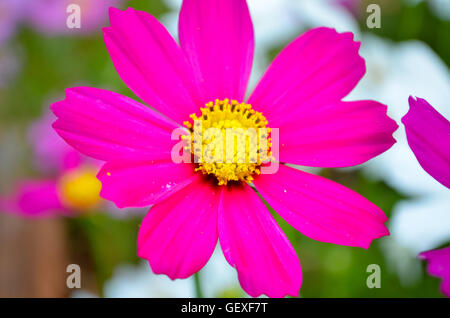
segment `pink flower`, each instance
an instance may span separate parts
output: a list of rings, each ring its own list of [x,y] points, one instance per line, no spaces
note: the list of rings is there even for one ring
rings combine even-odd
[[[252,23],[245,0],[229,0],[207,1],[185,0],[180,13],[180,46],[156,19],[147,13],[130,9],[123,11],[110,9],[111,26],[103,30],[105,43],[118,73],[131,90],[157,111],[126,97],[109,91],[86,87],[67,89],[65,100],[55,103],[51,107],[58,119],[53,126],[60,136],[84,154],[106,162],[97,177],[102,181],[102,197],[113,201],[120,207],[154,205],[142,223],[138,238],[138,255],[148,260],[153,272],[166,274],[172,279],[188,277],[202,268],[208,261],[218,241],[228,262],[237,269],[240,283],[245,291],[252,296],[265,294],[271,297],[298,295],[302,279],[300,264],[295,251],[259,196],[257,192],[290,224],[304,234],[319,241],[368,248],[372,240],[387,235],[386,217],[380,209],[353,191],[324,178],[306,173],[281,164],[278,173],[259,175],[262,163],[174,163],[171,158],[171,150],[180,140],[171,140],[172,131],[186,123],[184,142],[193,137],[192,121],[202,108],[202,127],[216,127],[223,135],[224,127],[279,128],[280,148],[279,158],[281,162],[320,167],[342,167],[360,164],[388,150],[395,143],[392,134],[398,126],[386,114],[386,106],[374,101],[343,102],[343,98],[354,88],[365,72],[365,62],[357,53],[361,44],[354,42],[352,33],[339,34],[334,29],[322,28],[314,29],[297,38],[276,58],[248,100],[244,103],[247,85],[252,65],[254,43]],[[249,184],[252,180],[256,191]]]
[[[408,143],[415,156],[424,170],[439,182],[450,189],[450,122],[439,113],[424,99],[409,97],[410,111],[401,119],[405,126]]]
[[[10,39],[14,35],[23,16],[24,8],[25,4],[24,0],[2,0],[0,3],[0,47],[2,47],[6,41]]]
[[[101,183],[96,179],[99,163],[91,159],[83,157],[75,150],[66,144],[55,132],[50,125],[55,119],[54,115],[50,113],[45,115],[31,126],[29,132],[29,140],[32,147],[35,167],[46,177],[42,179],[30,179],[20,181],[11,197],[0,198],[0,210],[14,213],[18,213],[28,217],[43,217],[61,214],[66,215],[87,211],[97,206],[100,202],[100,195]]]
[[[430,275],[441,278],[442,279],[441,288],[442,293],[448,297],[450,297],[450,247],[446,247],[446,248],[428,251],[420,254],[419,257],[424,260],[428,262],[428,271]]]

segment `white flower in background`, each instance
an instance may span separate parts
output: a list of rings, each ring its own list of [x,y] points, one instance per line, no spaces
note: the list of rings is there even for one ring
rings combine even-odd
[[[112,278],[104,284],[104,296],[108,298],[188,298],[195,297],[195,288],[193,278],[182,280],[171,281],[166,275],[157,275],[153,274],[147,262],[143,261],[140,265],[124,265],[120,266],[116,269]]]
[[[390,269],[398,274],[399,278],[404,285],[414,284],[422,273],[422,261],[416,256],[421,252],[435,248],[450,240],[450,220],[449,215],[450,197],[435,197],[431,195],[415,200],[409,200],[401,201],[395,208],[390,221],[390,229],[392,236],[381,241],[383,250],[387,258]]]
[[[104,284],[104,296],[110,298],[126,298],[130,297],[141,298],[191,298],[196,297],[194,276],[184,279],[171,280],[165,275],[155,275],[151,270],[147,262],[143,261],[140,265],[123,265],[117,268],[112,278]],[[232,297],[238,297],[246,295],[240,288],[238,283],[236,271],[227,264],[220,248],[216,249],[207,265],[199,272],[202,291],[204,297],[220,297],[224,295]]]
[[[418,3],[426,1],[435,15],[441,19],[444,20],[450,20],[450,1],[448,0],[406,0],[411,4],[418,4]]]
[[[450,1],[446,0],[431,0],[430,3],[432,9],[435,14],[439,17],[444,20],[450,20]]]
[[[210,260],[199,273],[201,281],[201,287],[205,297],[241,297],[248,296],[241,288],[239,285],[238,278],[236,270],[227,263],[220,247],[217,247]]]
[[[99,296],[94,293],[91,292],[87,290],[81,289],[77,290],[75,290],[71,293],[70,297],[73,298],[98,298]]]
[[[421,252],[435,248],[449,241],[450,241],[450,196],[442,197],[438,197],[431,195],[415,200],[416,199],[399,202],[391,221],[391,231],[394,233],[402,233],[402,235],[397,235],[398,243],[409,248],[416,255]]]

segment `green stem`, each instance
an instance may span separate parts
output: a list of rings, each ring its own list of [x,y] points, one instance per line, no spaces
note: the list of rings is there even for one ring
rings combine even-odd
[[[195,287],[196,297],[199,298],[203,298],[203,294],[201,286],[199,273],[195,273],[194,275]]]

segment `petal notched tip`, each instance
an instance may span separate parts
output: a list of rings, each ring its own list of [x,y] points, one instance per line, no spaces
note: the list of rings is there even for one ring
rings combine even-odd
[[[114,19],[115,20],[118,16],[118,15],[122,14],[130,10],[132,10],[132,8],[128,8],[125,10],[121,10],[117,8],[113,7],[110,7],[108,11],[110,22],[112,24]]]
[[[385,231],[380,231],[378,234],[378,235],[373,236],[367,243],[360,246],[362,248],[368,250],[370,247],[373,241],[375,241],[375,240],[386,236],[390,236],[390,232],[386,226],[384,224],[385,228]],[[387,222],[387,217],[386,220]]]

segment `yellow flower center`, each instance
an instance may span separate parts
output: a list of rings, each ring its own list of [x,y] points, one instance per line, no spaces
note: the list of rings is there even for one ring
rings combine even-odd
[[[100,199],[101,182],[96,177],[96,170],[89,167],[83,167],[85,168],[75,169],[64,174],[59,182],[59,190],[61,198],[64,204],[74,209],[82,211],[88,210],[95,207],[100,202],[101,198]]]
[[[190,145],[186,148],[190,150],[196,164],[196,171],[200,171],[206,175],[212,175],[216,177],[219,185],[226,185],[231,181],[240,181],[251,182],[254,174],[260,174],[260,166],[265,162],[269,161],[271,156],[270,128],[266,127],[268,123],[263,114],[252,109],[251,105],[226,99],[207,103],[201,110],[202,115],[198,117],[195,113],[190,115],[191,120],[183,123],[190,130]],[[188,138],[187,136],[182,136],[183,139]]]

